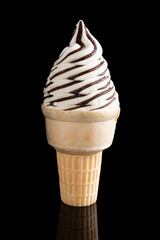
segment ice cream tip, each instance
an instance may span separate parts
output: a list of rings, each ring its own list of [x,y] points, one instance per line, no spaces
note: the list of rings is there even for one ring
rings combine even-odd
[[[68,111],[97,111],[106,110],[109,108],[119,108],[119,103],[118,94],[112,81],[106,60],[102,57],[102,48],[99,42],[96,40],[85,26],[83,21],[81,19],[76,26],[76,29],[68,47],[64,48],[59,57],[52,67],[45,86],[44,91],[44,105],[49,108],[54,109]]]

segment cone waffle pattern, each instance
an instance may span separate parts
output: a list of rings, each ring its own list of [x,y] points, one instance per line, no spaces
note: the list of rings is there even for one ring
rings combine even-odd
[[[96,202],[97,199],[99,180],[101,166],[101,162],[102,152],[99,153],[94,155],[88,156],[79,156],[69,155],[58,152],[57,153],[57,157],[59,177],[60,187],[61,198],[63,202],[69,205],[74,206],[88,206]]]

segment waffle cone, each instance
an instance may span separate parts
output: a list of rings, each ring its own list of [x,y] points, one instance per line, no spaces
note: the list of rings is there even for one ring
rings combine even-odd
[[[96,202],[98,193],[99,180],[100,174],[102,156],[102,152],[97,153],[93,155],[87,155],[83,156],[79,155],[71,155],[57,151],[57,158],[59,178],[60,188],[60,193],[62,201],[68,205],[73,206],[88,206]]]

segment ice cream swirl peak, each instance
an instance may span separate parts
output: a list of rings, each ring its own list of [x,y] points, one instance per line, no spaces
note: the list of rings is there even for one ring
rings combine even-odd
[[[119,105],[118,95],[116,91],[113,83],[111,79],[110,74],[106,60],[102,56],[102,48],[98,41],[93,37],[89,31],[85,26],[82,20],[80,20],[77,25],[76,30],[70,42],[69,46],[64,49],[61,53],[58,60],[54,64],[48,77],[46,85],[44,89],[44,105],[50,108],[59,109],[67,111],[81,110],[86,111],[96,111],[105,110],[105,108],[112,107]]]

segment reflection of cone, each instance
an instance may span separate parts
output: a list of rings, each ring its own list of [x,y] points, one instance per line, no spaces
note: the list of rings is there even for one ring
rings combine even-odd
[[[111,110],[98,112],[90,111],[66,111],[51,109],[42,104],[42,110],[45,117],[46,127],[46,132],[48,143],[57,150],[57,157],[60,185],[61,197],[63,202],[72,206],[87,206],[95,202],[97,198],[98,187],[101,163],[101,159],[102,151],[107,148],[112,144],[116,125],[116,121],[119,115],[119,107]]]
[[[94,204],[88,207],[76,208],[78,207],[71,207],[61,203],[59,216],[59,220],[57,232],[57,240],[84,240],[98,240],[98,232],[97,213],[97,208],[96,204]]]
[[[63,202],[72,206],[87,206],[92,204],[96,202],[97,198],[98,189],[100,172],[101,164],[101,158],[102,152],[89,156],[77,156],[65,154],[58,152],[57,153],[57,158],[59,175],[60,185],[61,198]]]

